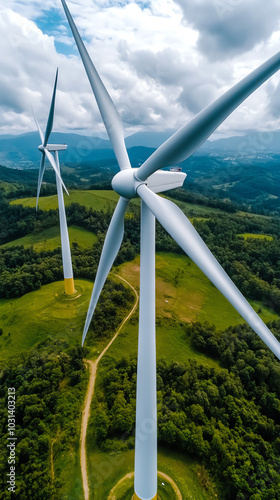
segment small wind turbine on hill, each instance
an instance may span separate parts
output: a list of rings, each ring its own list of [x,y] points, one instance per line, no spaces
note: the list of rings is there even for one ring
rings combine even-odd
[[[280,68],[280,53],[276,54],[207,107],[165,142],[138,168],[131,168],[125,145],[121,118],[96,70],[82,41],[66,4],[65,0],[61,0],[105,125],[113,146],[120,170],[112,180],[112,187],[120,196],[105,239],[84,329],[82,343],[84,342],[100,293],[119,250],[124,234],[124,216],[130,199],[139,196],[141,200],[140,299],[136,409],[136,428],[134,498],[142,500],[153,500],[157,498],[157,439],[155,317],[155,217],[181,247],[229,301],[260,337],[273,353],[280,359],[280,344],[256,313],[219,264],[183,212],[172,202],[155,194],[163,191],[181,186],[186,176],[181,172],[158,170],[161,168],[184,160],[193,154],[227,117],[242,102]]]
[[[59,211],[60,227],[62,254],[65,291],[66,295],[71,295],[75,293],[70,245],[67,225],[65,209],[62,186],[64,187],[65,191],[69,194],[61,178],[58,151],[66,150],[68,145],[58,145],[48,144],[48,140],[53,127],[54,112],[58,74],[58,70],[57,70],[52,98],[48,120],[45,135],[44,137],[40,126],[34,114],[34,117],[42,143],[38,148],[42,153],[42,158],[39,170],[37,191],[36,208],[37,210],[38,208],[39,197],[45,169],[45,159],[48,158],[55,172],[58,198]],[[55,157],[50,153],[54,153]]]

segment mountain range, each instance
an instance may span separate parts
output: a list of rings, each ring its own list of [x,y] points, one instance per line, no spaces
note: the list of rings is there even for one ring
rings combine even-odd
[[[251,131],[242,136],[237,136],[205,142],[196,153],[196,155],[232,155],[240,157],[246,157],[270,154],[280,154],[280,131],[266,132]],[[92,137],[75,134],[53,132],[50,143],[67,144],[69,149],[60,156],[63,164],[83,164],[94,161],[107,160],[115,160],[115,158],[110,141],[96,137]],[[40,160],[40,153],[37,148],[39,144],[37,131],[18,135],[0,135],[0,164],[12,168],[28,168],[37,167]],[[126,145],[131,155],[134,166],[145,159],[171,135],[172,131],[165,132],[140,132],[126,137]]]

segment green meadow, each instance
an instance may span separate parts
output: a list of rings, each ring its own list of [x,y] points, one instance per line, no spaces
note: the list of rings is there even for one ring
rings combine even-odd
[[[119,196],[113,190],[75,190],[69,192],[69,196],[65,195],[64,194],[65,206],[68,206],[73,203],[78,203],[94,210],[103,210],[105,211],[114,209],[119,198]],[[211,213],[223,213],[220,209],[211,208],[203,205],[193,204],[176,200],[175,202],[181,209],[192,217],[197,216],[196,218],[204,219],[204,215],[208,215]],[[51,195],[53,196],[40,197],[39,204],[39,208],[43,210],[57,209],[58,207],[57,195]],[[11,204],[20,204],[24,206],[32,207],[36,206],[36,197],[29,197],[27,198],[22,198],[11,201]],[[135,206],[140,206],[140,199],[135,199],[130,202]],[[166,197],[172,201],[175,201],[167,196]]]
[[[170,318],[176,321],[190,322],[195,321],[214,323],[218,329],[224,329],[232,325],[236,325],[245,322],[242,318],[217,289],[191,260],[188,256],[161,252],[156,255],[156,311],[157,317]],[[135,286],[139,286],[140,260],[139,256],[131,262],[126,263],[118,268],[119,274],[130,282]],[[260,315],[265,323],[274,319],[278,319],[278,315],[267,307],[263,306],[261,302],[249,300],[253,308],[257,310],[261,307],[262,311]]]
[[[266,239],[272,241],[273,239],[273,237],[268,235],[262,234],[244,233],[242,234],[237,235],[241,237],[243,237],[245,240],[250,239]]]
[[[59,226],[57,225],[46,229],[39,232],[41,233],[31,233],[21,238],[12,241],[1,246],[4,248],[9,248],[15,246],[23,245],[25,247],[33,246],[34,250],[39,251],[37,252],[44,251],[53,250],[56,248],[61,246],[61,242]],[[74,243],[78,243],[81,248],[90,248],[97,240],[97,236],[93,233],[83,228],[73,225],[68,228],[70,242],[71,246]]]
[[[4,331],[0,338],[0,350],[2,359],[17,355],[32,348],[47,338],[58,339],[64,339],[71,345],[75,345],[80,344],[82,331],[89,302],[93,286],[92,282],[84,280],[75,280],[75,286],[77,293],[73,296],[66,296],[64,292],[64,285],[63,281],[50,284],[43,286],[40,290],[31,292],[21,297],[12,299],[0,299],[0,327]]]
[[[211,358],[195,350],[191,345],[184,331],[184,324],[194,321],[207,322],[216,325],[217,330],[223,330],[232,325],[237,325],[245,322],[231,305],[187,256],[168,253],[158,253],[156,257],[156,311],[157,327],[156,331],[157,353],[157,359],[164,358],[168,361],[184,362],[190,359],[194,359],[200,364],[218,368],[219,364]],[[116,358],[120,358],[125,354],[137,356],[138,317],[136,313],[125,325],[117,338],[108,351],[107,355]],[[113,270],[112,274],[117,273],[128,281],[139,291],[140,256],[126,263]],[[249,300],[250,304],[257,311],[261,308],[260,317],[266,322],[280,318],[275,312],[266,307],[261,302]],[[100,354],[102,346],[99,342],[95,342],[92,346],[89,356],[94,359]]]
[[[170,476],[177,485],[182,495],[183,500],[213,500],[218,497],[210,480],[208,480],[206,488],[202,483],[201,479],[202,473],[201,465],[180,453],[175,452],[170,449],[159,448],[158,453],[158,470]],[[126,475],[133,472],[134,466],[134,451],[130,451],[115,453],[103,453],[97,450],[95,446],[88,439],[88,471],[90,488],[93,493],[92,498],[105,500],[114,486]],[[158,483],[158,491],[162,500],[172,500],[176,498],[173,492],[169,485],[159,478]],[[119,488],[116,500],[131,500],[131,496],[123,493],[133,493],[132,478],[124,486],[124,488]],[[66,496],[67,500],[72,500],[72,496]]]
[[[114,191],[84,190],[85,191],[75,190],[69,192],[69,196],[64,194],[65,207],[73,203],[78,203],[94,210],[103,210],[114,209],[119,197]],[[51,195],[53,196],[40,197],[39,204],[39,208],[42,210],[46,210],[57,209],[58,207],[57,195]],[[36,206],[36,197],[30,197],[28,198],[23,198],[11,201],[11,204],[20,204],[24,206],[32,207]]]

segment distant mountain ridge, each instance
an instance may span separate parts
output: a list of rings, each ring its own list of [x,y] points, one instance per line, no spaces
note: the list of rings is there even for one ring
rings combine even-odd
[[[280,153],[280,131],[268,132],[260,132],[252,131],[242,136],[237,136],[211,141],[206,141],[199,149],[196,154],[213,154],[224,155],[231,154],[243,157],[269,153]],[[67,152],[61,153],[61,161],[66,164],[81,164],[98,160],[115,160],[115,158],[110,141],[96,137],[85,136],[72,133],[63,133],[53,132],[50,138],[50,143],[67,144],[68,146]],[[37,166],[40,161],[40,154],[38,150],[39,141],[37,132],[31,132],[15,136],[10,135],[0,135],[0,164],[8,167],[17,168],[31,168]],[[171,130],[164,132],[139,132],[127,137],[125,141],[128,149],[132,156],[135,166],[137,166],[137,156],[139,156],[139,162],[143,160],[172,135],[173,131]],[[134,151],[130,151],[133,147]]]

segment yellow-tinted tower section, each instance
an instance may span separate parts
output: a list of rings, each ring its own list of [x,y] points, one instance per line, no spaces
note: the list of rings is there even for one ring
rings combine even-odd
[[[74,281],[73,277],[71,278],[65,278],[64,281],[65,289],[65,293],[68,295],[73,295],[76,291],[74,285]]]

